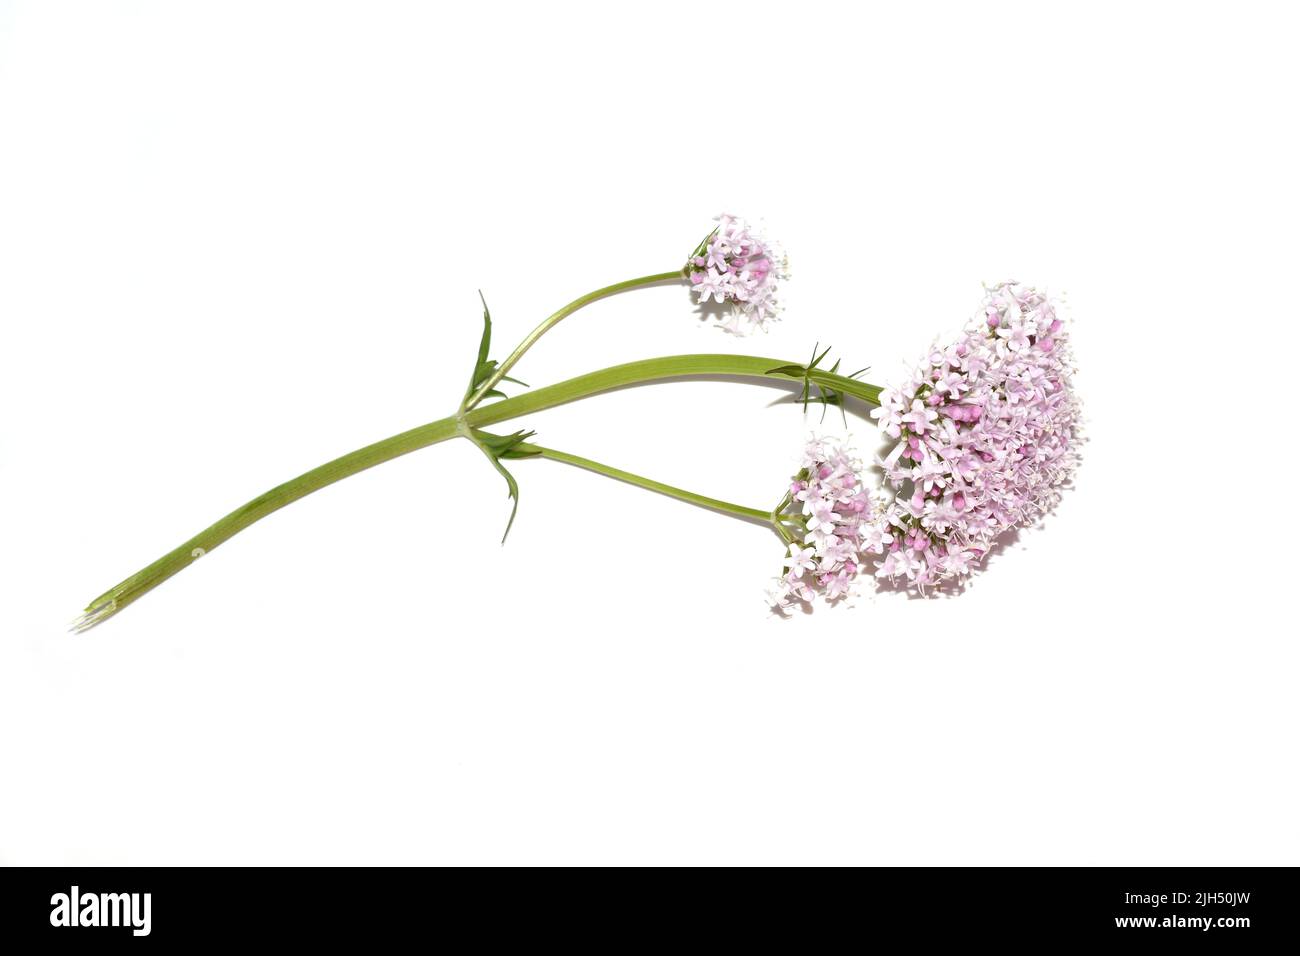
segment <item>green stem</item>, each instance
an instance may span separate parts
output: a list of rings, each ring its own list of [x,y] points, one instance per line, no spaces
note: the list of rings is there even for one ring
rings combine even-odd
[[[564,306],[548,317],[523,339],[515,349],[462,405],[462,412],[469,411],[478,405],[487,393],[500,382],[531,347],[549,330],[568,316],[589,304],[603,298],[640,287],[675,279],[684,279],[685,271],[680,268],[676,270],[627,280],[598,289],[576,299]]]
[[[692,354],[641,360],[611,367],[573,378],[557,384],[531,390],[520,395],[477,408],[465,416],[474,427],[484,427],[612,389],[676,378],[729,376],[733,377],[776,380],[787,383],[803,381],[790,375],[773,373],[773,369],[795,364],[764,357],[723,354]],[[822,370],[813,370],[809,376],[812,381],[870,404],[877,404],[882,387]]]
[[[649,359],[607,368],[413,428],[352,452],[305,473],[260,495],[90,602],[74,629],[81,630],[102,622],[243,529],[292,502],[344,478],[416,450],[468,433],[469,428],[483,427],[624,386],[684,377],[719,376],[797,381],[786,375],[773,374],[772,369],[791,363],[769,358],[720,354],[698,354]],[[814,370],[811,380],[875,404],[881,388],[846,377]],[[765,521],[769,513],[756,512]]]
[[[532,452],[543,458],[571,465],[696,505],[742,518],[768,524],[772,523],[770,512],[740,505],[698,494],[588,459],[553,449],[524,442],[518,447],[522,451]]]

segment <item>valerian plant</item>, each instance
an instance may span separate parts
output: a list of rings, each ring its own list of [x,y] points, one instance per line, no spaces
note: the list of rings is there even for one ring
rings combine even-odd
[[[839,361],[823,369],[829,350],[815,347],[807,363],[736,354],[693,354],[652,358],[621,364],[532,390],[509,372],[552,327],[587,304],[624,291],[670,282],[685,284],[721,328],[737,335],[768,328],[780,315],[779,288],[789,275],[781,249],[738,216],[723,215],[679,268],[618,282],[581,296],[545,318],[503,361],[492,359],[492,319],[485,300],[479,350],[456,413],[376,442],[319,466],[253,499],[91,601],[72,628],[80,632],[103,622],[253,523],[320,488],[409,452],[459,437],[474,443],[504,479],[511,508],[504,530],[507,536],[518,512],[519,484],[506,463],[528,458],[561,462],[732,516],[767,525],[786,545],[785,566],[767,593],[778,613],[816,600],[838,601],[872,578],[904,584],[922,593],[963,582],[1005,531],[1034,520],[1051,508],[1077,462],[1078,406],[1072,389],[1067,330],[1054,302],[1030,287],[1009,283],[990,288],[977,318],[953,346],[932,349],[904,386],[889,391],[839,372]],[[874,482],[850,445],[835,439],[812,437],[774,507],[757,508],[709,497],[534,442],[533,430],[491,431],[498,424],[625,386],[686,377],[798,382],[800,402],[843,407],[849,398],[871,405],[893,445],[877,462],[884,482]],[[526,390],[509,397],[506,384]]]

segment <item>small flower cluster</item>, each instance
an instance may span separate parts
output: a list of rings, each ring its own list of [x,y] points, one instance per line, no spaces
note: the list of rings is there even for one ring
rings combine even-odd
[[[789,277],[785,257],[776,246],[755,233],[743,219],[726,214],[717,217],[718,226],[687,264],[688,278],[700,304],[713,301],[732,304],[731,314],[722,322],[722,328],[737,335],[766,327],[781,311],[776,292],[779,282]]]
[[[1034,288],[1006,282],[988,290],[982,308],[957,341],[946,348],[935,347],[905,387],[883,392],[874,414],[885,434],[898,441],[880,464],[895,495],[880,518],[888,549],[875,575],[921,590],[952,580],[960,581],[981,561],[1004,531],[1036,520],[1055,504],[1077,461],[1080,411],[1071,384],[1072,369],[1066,330],[1053,302]]]
[[[783,614],[797,602],[810,603],[819,593],[831,602],[849,593],[863,567],[863,552],[881,553],[885,547],[872,520],[874,509],[863,478],[863,466],[843,444],[834,440],[813,438],[806,446],[801,467],[776,512],[790,541],[784,576],[776,578],[768,593],[770,605]]]

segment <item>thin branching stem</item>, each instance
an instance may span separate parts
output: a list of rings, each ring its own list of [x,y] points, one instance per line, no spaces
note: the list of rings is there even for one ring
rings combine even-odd
[[[549,316],[527,335],[515,349],[462,404],[463,413],[473,409],[501,382],[529,349],[548,331],[565,318],[587,305],[604,298],[634,289],[667,281],[685,279],[685,270],[677,270],[630,279],[595,290],[572,301]]]
[[[239,532],[290,503],[342,479],[411,452],[501,422],[622,387],[681,378],[733,377],[790,381],[790,377],[772,370],[786,363],[763,357],[716,354],[699,354],[655,358],[613,366],[413,428],[347,454],[311,470],[258,496],[93,600],[73,626],[81,631],[104,621]],[[880,387],[815,369],[811,374],[813,380],[869,403],[877,403]],[[755,510],[758,519],[766,521],[769,513]]]

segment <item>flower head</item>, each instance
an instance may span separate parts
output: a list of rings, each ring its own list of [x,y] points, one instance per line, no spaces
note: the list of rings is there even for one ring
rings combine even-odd
[[[687,275],[700,305],[708,302],[731,303],[731,312],[721,322],[722,329],[737,334],[746,334],[755,329],[761,329],[775,319],[780,309],[776,293],[779,282],[789,277],[785,255],[774,245],[755,232],[744,219],[726,214],[716,217],[718,226],[695,251],[687,265]]]
[[[820,594],[831,602],[850,592],[863,568],[864,555],[883,552],[893,537],[872,523],[874,508],[864,481],[862,463],[840,442],[828,438],[808,440],[800,467],[776,514],[789,541],[784,574],[775,579],[768,592],[770,604],[781,613],[800,603],[809,604]]]
[[[897,441],[881,463],[893,496],[878,519],[882,530],[893,538],[883,559],[876,564],[876,576],[922,590],[967,576],[992,548],[998,536],[1011,528],[1031,523],[1054,506],[1078,461],[1080,410],[1072,389],[1072,369],[1067,332],[1055,302],[1033,288],[1012,282],[989,288],[979,312],[952,346],[932,350],[905,386],[882,393],[880,407],[873,412],[883,432]]]

